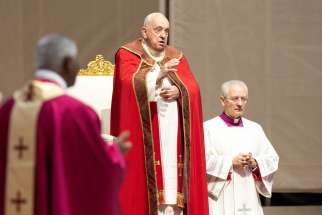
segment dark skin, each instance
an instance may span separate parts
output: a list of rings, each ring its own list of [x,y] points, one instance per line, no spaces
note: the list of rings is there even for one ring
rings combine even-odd
[[[62,64],[57,68],[50,64],[41,66],[39,69],[48,69],[54,71],[62,77],[65,81],[68,87],[70,87],[74,85],[79,69],[79,65],[77,59],[75,59],[71,57],[66,57],[62,60]]]
[[[65,57],[67,58],[64,58],[61,69],[59,73],[63,78],[66,82],[68,87],[73,86],[75,82],[77,74],[78,74],[79,69],[79,65],[77,61],[77,60],[74,59],[70,57]]]

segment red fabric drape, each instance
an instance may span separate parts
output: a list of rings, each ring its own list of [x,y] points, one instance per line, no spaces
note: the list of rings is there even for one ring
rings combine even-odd
[[[117,136],[122,130],[128,130],[132,133],[130,139],[133,143],[133,147],[126,157],[128,169],[122,188],[120,196],[122,214],[148,214],[154,213],[149,210],[152,205],[151,200],[158,197],[148,195],[148,182],[153,176],[146,168],[147,162],[154,162],[146,158],[144,140],[143,136],[152,138],[151,133],[144,136],[143,131],[145,128],[142,123],[143,116],[141,114],[142,107],[138,105],[138,94],[134,85],[138,74],[143,71],[149,71],[149,59],[146,59],[139,42],[136,41],[132,43],[134,49],[130,49],[126,47],[119,49],[116,55],[114,80],[112,101],[111,120],[111,134]],[[189,118],[182,120],[186,123],[185,138],[185,147],[189,148],[189,160],[184,160],[185,165],[189,167],[187,176],[183,179],[188,183],[187,193],[185,197],[186,205],[185,214],[194,215],[200,214],[204,215],[208,215],[208,207],[207,188],[203,132],[202,121],[203,123],[201,101],[199,87],[184,57],[180,57],[180,62],[177,68],[177,72],[171,79],[176,81],[179,87],[184,91],[186,96],[185,103],[180,105],[183,107],[181,114]],[[144,85],[144,80],[141,81]]]

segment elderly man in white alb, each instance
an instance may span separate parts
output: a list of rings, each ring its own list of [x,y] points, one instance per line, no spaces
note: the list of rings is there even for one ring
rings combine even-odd
[[[241,215],[262,215],[263,211],[260,203],[259,194],[267,197],[271,197],[271,193],[274,173],[277,171],[279,158],[276,152],[259,124],[243,117],[243,115],[248,98],[248,88],[244,82],[237,80],[232,80],[223,83],[221,87],[222,93],[220,97],[220,101],[224,109],[222,114],[204,123],[205,140],[209,199],[208,197],[210,214]]]

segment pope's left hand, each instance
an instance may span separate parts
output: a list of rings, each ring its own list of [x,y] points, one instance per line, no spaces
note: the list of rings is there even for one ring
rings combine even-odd
[[[179,89],[174,85],[173,85],[169,87],[165,87],[161,88],[159,95],[166,101],[168,101],[168,102],[176,100],[179,96],[180,92],[179,94]]]

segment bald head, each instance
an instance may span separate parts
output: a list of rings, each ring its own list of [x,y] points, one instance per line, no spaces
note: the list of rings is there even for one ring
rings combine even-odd
[[[153,12],[155,13],[151,13],[145,17],[144,21],[143,26],[147,26],[154,22],[161,20],[168,23],[169,25],[169,22],[167,18],[166,19],[165,15],[159,12]]]
[[[155,13],[148,14],[144,20],[143,26],[141,30],[142,37],[150,48],[157,52],[162,52],[165,48],[167,44],[169,31],[169,22],[167,18],[161,13],[155,12]]]

